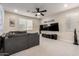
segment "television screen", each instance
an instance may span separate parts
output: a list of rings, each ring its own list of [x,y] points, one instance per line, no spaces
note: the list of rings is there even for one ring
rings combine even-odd
[[[45,25],[40,25],[42,26],[41,30],[50,31],[59,31],[59,27],[58,23],[53,23],[51,24],[49,25],[51,26]]]
[[[49,30],[52,31],[59,31],[59,27],[58,23],[54,23],[50,25]]]

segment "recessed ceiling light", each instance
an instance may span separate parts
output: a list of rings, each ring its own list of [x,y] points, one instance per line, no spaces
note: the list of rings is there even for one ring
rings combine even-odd
[[[16,9],[14,9],[14,12],[18,12],[18,10]]]
[[[68,4],[64,4],[64,7],[68,7]]]

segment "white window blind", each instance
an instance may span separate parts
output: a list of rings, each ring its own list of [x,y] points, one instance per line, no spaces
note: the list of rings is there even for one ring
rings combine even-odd
[[[33,24],[32,20],[28,20],[24,19],[20,18],[22,19],[19,19],[19,29],[22,30],[32,30],[33,26]]]

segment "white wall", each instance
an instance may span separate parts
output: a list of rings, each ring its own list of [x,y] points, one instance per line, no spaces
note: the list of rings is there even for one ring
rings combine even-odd
[[[19,30],[17,26],[18,26],[18,20],[21,19],[32,20],[33,22],[33,29],[27,32],[39,32],[39,30],[40,20],[35,18],[28,17],[16,14],[9,12],[5,11],[4,18],[4,31],[5,33],[11,31],[18,31]],[[10,22],[9,24],[10,18],[14,20],[15,22],[15,27],[10,27]]]
[[[76,28],[77,29],[77,33],[79,33],[79,8],[76,8],[62,12],[56,14],[51,17],[53,18],[43,19],[41,23],[44,24],[44,21],[48,20],[46,21],[53,19],[55,19],[59,24],[59,31],[60,29],[59,34],[59,39],[64,41],[73,43],[74,37],[74,29]],[[79,34],[78,35],[79,37]],[[78,37],[78,39],[79,39],[79,38]]]

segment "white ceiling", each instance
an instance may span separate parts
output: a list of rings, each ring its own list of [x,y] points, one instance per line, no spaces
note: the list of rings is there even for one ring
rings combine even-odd
[[[69,2],[68,7],[64,7],[64,3],[3,3],[1,4],[5,10],[12,12],[14,12],[14,9],[17,9],[19,11],[16,13],[21,14],[27,16],[33,17],[37,17],[34,15],[36,14],[31,12],[35,11],[35,8],[40,8],[41,10],[46,9],[47,11],[48,12],[44,13],[46,15],[43,17],[49,17],[59,12],[64,11],[69,9],[74,8],[79,6],[79,4],[75,3],[70,3]],[[65,2],[65,4],[66,4],[66,3]]]

